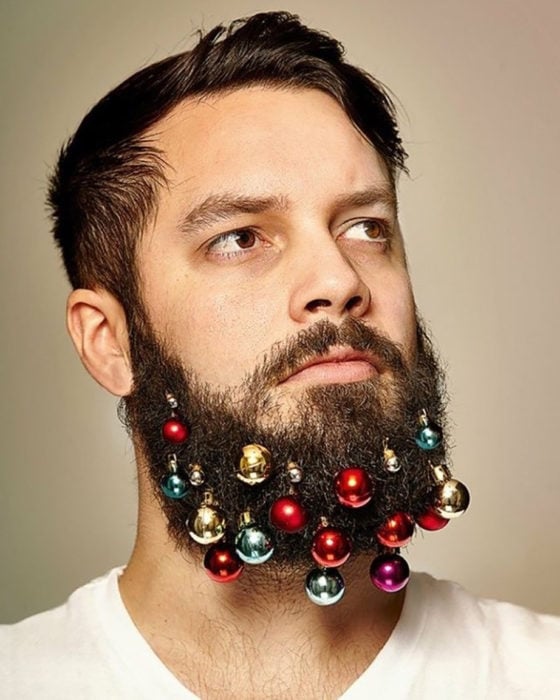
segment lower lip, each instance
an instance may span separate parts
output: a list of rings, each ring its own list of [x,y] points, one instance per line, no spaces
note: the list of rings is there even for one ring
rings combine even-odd
[[[284,383],[311,383],[316,384],[347,383],[361,381],[368,379],[378,374],[376,370],[369,362],[361,360],[352,360],[354,361],[331,362],[315,364],[300,371],[290,376]]]

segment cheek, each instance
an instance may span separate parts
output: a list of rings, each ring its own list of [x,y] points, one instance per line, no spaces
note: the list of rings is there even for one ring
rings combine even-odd
[[[253,369],[258,359],[280,337],[273,337],[274,332],[279,333],[279,298],[274,293],[244,288],[226,292],[210,287],[189,294],[188,303],[176,305],[172,315],[176,349],[188,367],[192,368],[203,380],[216,384],[233,386],[239,383],[247,372]]]
[[[411,360],[415,356],[416,346],[416,316],[414,298],[408,274],[404,272],[383,287],[383,295],[378,301],[379,314],[384,318],[383,329],[391,339],[400,344],[404,349],[407,359]]]

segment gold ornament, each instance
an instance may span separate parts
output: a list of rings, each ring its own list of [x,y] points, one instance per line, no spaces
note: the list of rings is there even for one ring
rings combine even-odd
[[[250,444],[242,447],[243,455],[239,464],[239,470],[236,475],[241,481],[252,486],[263,482],[269,478],[272,469],[270,452],[263,446],[256,444]]]
[[[226,523],[224,515],[220,509],[216,508],[211,492],[205,492],[203,502],[199,508],[190,516],[187,522],[188,531],[191,538],[198,543],[203,545],[215,543],[223,537],[226,531]]]
[[[432,472],[437,484],[435,491],[435,500],[433,506],[436,512],[441,516],[447,519],[457,518],[467,510],[470,500],[470,495],[466,486],[461,482],[456,479],[452,478],[448,468],[443,465],[432,466]]]

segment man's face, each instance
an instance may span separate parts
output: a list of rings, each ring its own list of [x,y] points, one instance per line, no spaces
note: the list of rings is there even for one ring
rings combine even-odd
[[[179,465],[202,464],[210,488],[226,515],[229,530],[235,530],[239,515],[249,509],[257,523],[266,524],[271,503],[287,492],[286,465],[295,459],[303,468],[304,478],[297,491],[310,516],[310,525],[298,538],[276,531],[275,563],[308,566],[311,537],[322,517],[351,534],[355,552],[372,550],[372,532],[397,509],[419,514],[428,505],[432,487],[429,465],[413,440],[418,412],[425,408],[435,421],[442,419],[441,374],[430,346],[416,320],[392,188],[384,165],[333,99],[319,92],[252,88],[184,103],[154,128],[152,136],[168,160],[168,187],[162,194],[156,222],[140,244],[139,267],[144,318],[130,336],[135,390],[126,399],[126,417],[147,461],[153,487],[160,497],[173,540],[182,548],[189,541],[184,522],[200,504],[200,489],[190,489],[182,500],[163,499],[158,485],[166,475],[169,450],[160,428],[170,415],[165,392],[173,392],[192,431],[186,444],[173,446]],[[333,481],[341,466],[362,465],[376,483],[374,499],[355,517],[334,498]],[[244,444],[266,445],[273,457],[273,473],[262,487],[251,488],[234,476]],[[382,455],[387,438],[402,464],[399,474],[387,474]]]
[[[250,87],[225,94],[187,100],[154,127],[151,135],[167,160],[168,188],[162,192],[154,228],[143,237],[139,252],[139,269],[144,302],[152,328],[197,379],[215,389],[237,390],[273,347],[325,318],[338,326],[349,316],[361,320],[400,346],[408,363],[415,357],[414,305],[396,213],[393,188],[381,160],[333,99],[319,91]],[[271,387],[271,399],[286,418],[294,409],[303,390],[318,384],[347,383],[375,377],[390,385],[390,374],[376,358],[343,353],[308,369],[297,367]]]

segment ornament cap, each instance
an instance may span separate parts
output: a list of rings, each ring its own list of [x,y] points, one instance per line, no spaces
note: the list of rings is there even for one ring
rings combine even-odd
[[[241,528],[245,526],[250,525],[254,523],[254,519],[253,519],[249,510],[245,510],[239,517],[239,527]]]
[[[170,392],[166,392],[166,399],[168,404],[173,410],[177,408],[178,406],[178,402],[174,395]]]
[[[442,484],[446,482],[451,479],[451,475],[450,471],[446,465],[442,463],[438,465],[430,465],[432,470],[432,474],[434,479],[437,484]]]

